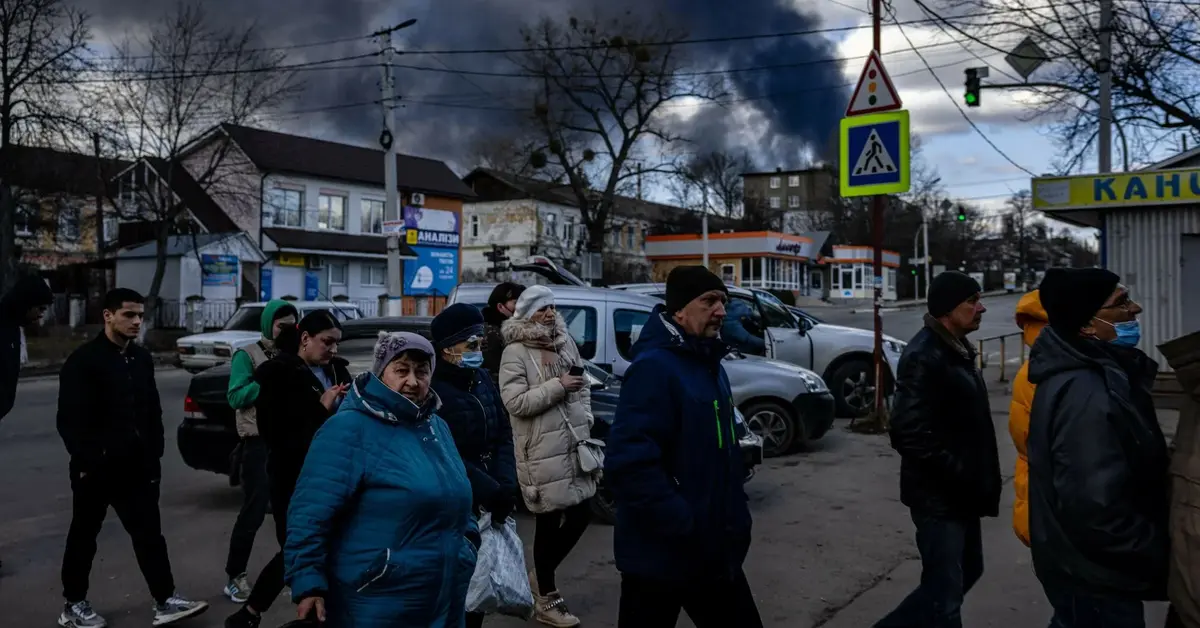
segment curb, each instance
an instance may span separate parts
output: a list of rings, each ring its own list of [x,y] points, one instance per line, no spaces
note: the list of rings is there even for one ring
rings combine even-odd
[[[892,312],[923,307],[927,303],[923,300],[917,301],[896,302],[880,308],[880,313]],[[996,290],[982,293],[980,298],[985,298],[997,296],[1003,296],[1017,293],[1004,290]],[[849,313],[856,314],[873,314],[873,307],[861,307],[852,309]]]

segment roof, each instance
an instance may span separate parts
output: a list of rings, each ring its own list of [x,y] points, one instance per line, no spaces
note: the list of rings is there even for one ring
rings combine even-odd
[[[488,177],[519,194],[521,198],[531,198],[545,202],[573,207],[578,207],[578,199],[569,184],[552,182],[523,176],[488,168],[477,168],[462,180],[473,187],[480,177]],[[618,216],[643,218],[651,222],[663,222],[677,217],[682,213],[695,213],[688,209],[619,195],[614,195],[613,213]],[[505,195],[495,190],[485,191],[475,190],[479,200],[512,200],[512,195]]]
[[[373,185],[384,186],[384,163],[382,150],[223,123],[221,127],[251,161],[262,171],[296,174]],[[438,196],[464,199],[476,196],[443,161],[401,154],[397,156],[398,188],[403,191],[424,193]]]
[[[354,254],[387,255],[387,238],[374,235],[357,235],[328,231],[317,231],[287,228],[266,228],[262,230],[280,249],[328,251],[331,255],[341,252]],[[416,254],[402,239],[399,243],[400,257],[416,258]]]
[[[615,301],[629,303],[640,303],[652,307],[662,300],[636,291],[615,289],[604,287],[578,286],[550,284],[544,286],[552,291],[557,297],[566,299]],[[489,294],[496,284],[492,283],[462,283],[456,289],[456,302],[466,302],[472,296]]]
[[[1141,169],[1139,170],[1148,171],[1152,171],[1176,168],[1183,168],[1199,164],[1189,162],[1200,161],[1200,147],[1181,152],[1168,158]]]
[[[239,231],[225,233],[201,233],[193,235],[186,235],[170,236],[168,239],[166,257],[171,258],[189,254],[196,250],[242,235]],[[136,245],[120,251],[115,255],[120,259],[128,259],[151,258],[156,256],[157,243],[152,241]]]
[[[11,182],[21,188],[46,192],[61,192],[84,195],[95,195],[98,190],[98,177],[102,175],[105,181],[109,181],[118,173],[129,166],[129,162],[116,159],[99,159],[100,172],[97,168],[97,160],[94,156],[61,151],[49,148],[12,145],[8,149],[12,171]]]
[[[170,161],[157,157],[148,157],[143,160],[156,172],[162,181],[169,181],[171,188],[196,219],[211,233],[224,233],[240,231],[240,227],[228,216],[179,161]]]

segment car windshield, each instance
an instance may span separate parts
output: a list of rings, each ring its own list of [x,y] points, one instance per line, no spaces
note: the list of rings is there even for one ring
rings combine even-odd
[[[245,306],[238,309],[232,317],[228,320],[223,329],[229,331],[248,331],[261,332],[261,325],[260,321],[264,308],[263,306]]]

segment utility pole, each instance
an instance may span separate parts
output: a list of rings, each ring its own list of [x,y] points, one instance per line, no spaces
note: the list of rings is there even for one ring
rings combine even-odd
[[[1110,173],[1112,169],[1111,145],[1112,141],[1112,76],[1111,72],[1113,0],[1100,0],[1099,57],[1098,65],[1099,79],[1099,110],[1098,169],[1100,174]],[[1100,222],[1100,247],[1101,267],[1107,268],[1107,220],[1104,212],[1099,212]]]
[[[702,211],[702,238],[703,264],[705,268],[709,268],[709,248],[708,225],[708,191],[706,185],[702,185],[702,194],[703,198]]]
[[[394,54],[391,33],[416,24],[416,19],[410,19],[394,27],[382,30],[374,34],[380,46],[381,64],[381,79],[383,126],[379,141],[384,151],[386,200],[384,216],[386,220],[399,221],[401,216],[397,169],[397,153],[395,145],[395,125],[394,121],[395,99],[395,81],[391,65]],[[402,276],[400,254],[399,232],[393,231],[387,235],[387,263],[388,299],[387,316],[397,317],[402,315]]]
[[[107,184],[104,175],[101,157],[101,140],[99,132],[93,132],[92,139],[97,171],[97,192],[95,200],[95,221],[97,252],[97,258],[102,261],[105,257],[106,240],[104,230],[103,198],[106,194]]]
[[[874,414],[876,425],[887,426],[884,391],[883,363],[883,323],[880,309],[883,296],[883,272],[882,267],[885,196],[877,194],[872,197],[872,232],[874,249],[873,262],[873,278],[874,284],[873,301],[874,349],[874,380],[875,387]],[[881,54],[882,0],[872,0],[873,51],[877,54]],[[842,176],[849,176],[849,173],[842,173]]]
[[[931,283],[931,256],[929,246],[928,229],[928,225],[924,210],[922,210],[922,220],[923,248],[925,255],[924,265],[925,283],[925,300],[928,301],[928,294]]]

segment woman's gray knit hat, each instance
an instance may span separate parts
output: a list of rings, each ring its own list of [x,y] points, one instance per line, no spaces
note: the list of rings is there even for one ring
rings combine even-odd
[[[371,372],[380,378],[385,368],[403,352],[413,350],[421,352],[427,355],[432,369],[435,364],[434,357],[436,353],[430,341],[416,333],[406,332],[390,332],[380,331],[374,351],[374,363]]]

